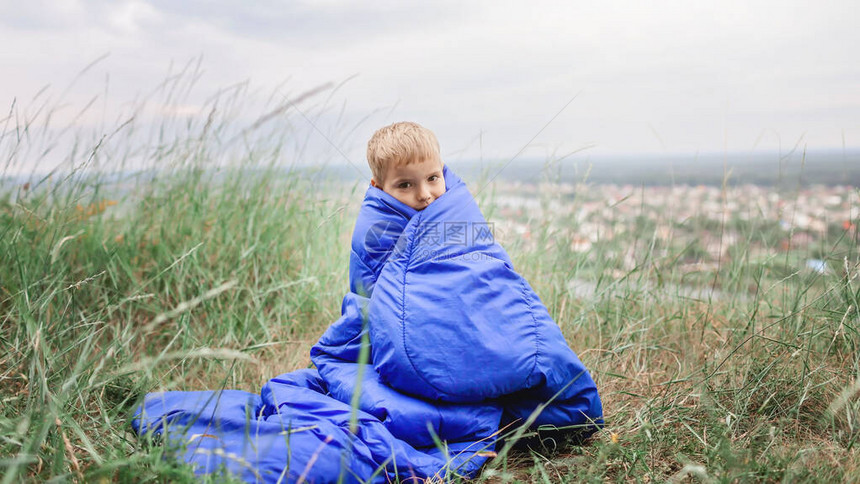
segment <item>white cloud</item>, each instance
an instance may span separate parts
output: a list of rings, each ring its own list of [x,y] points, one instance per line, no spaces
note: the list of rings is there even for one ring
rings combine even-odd
[[[159,12],[151,5],[143,1],[126,1],[108,5],[108,12],[107,19],[109,27],[123,35],[140,35],[141,31],[147,27],[156,25],[161,18]]]

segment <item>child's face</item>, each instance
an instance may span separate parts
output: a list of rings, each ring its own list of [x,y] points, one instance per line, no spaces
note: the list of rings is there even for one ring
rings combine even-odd
[[[445,184],[442,163],[437,157],[398,166],[389,165],[384,175],[384,181],[381,185],[375,180],[371,180],[372,185],[388,193],[401,202],[417,210],[422,210],[445,192]]]

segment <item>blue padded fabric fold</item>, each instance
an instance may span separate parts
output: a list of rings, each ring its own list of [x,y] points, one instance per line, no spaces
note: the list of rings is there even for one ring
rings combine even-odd
[[[577,427],[586,435],[602,427],[602,405],[594,382],[527,281],[515,271],[508,255],[497,242],[465,184],[445,166],[446,192],[423,211],[416,211],[373,186],[368,188],[353,233],[350,261],[350,290],[343,299],[340,318],[332,324],[310,351],[316,369],[299,370],[273,378],[256,394],[233,390],[150,393],[131,421],[137,432],[160,435],[176,457],[192,464],[199,475],[227,471],[249,482],[388,482],[392,480],[452,475],[474,476],[494,450],[501,426],[529,421],[531,426]],[[370,343],[370,361],[362,366],[359,360],[363,341]]]

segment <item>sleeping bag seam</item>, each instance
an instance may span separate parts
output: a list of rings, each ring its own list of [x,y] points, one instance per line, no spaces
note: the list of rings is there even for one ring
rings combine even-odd
[[[406,277],[409,271],[410,264],[414,251],[414,246],[419,236],[412,236],[408,248],[408,257],[403,272],[403,276],[401,308],[401,328],[403,348],[405,354],[415,374],[431,388],[441,395],[448,393],[438,388],[432,383],[419,371],[410,354],[407,345],[405,317],[406,307],[405,309],[406,291]],[[420,226],[422,214],[420,213],[415,216],[414,220],[416,226]]]
[[[405,305],[406,295],[407,276],[414,248],[414,244],[417,237],[412,237],[408,249],[408,256],[405,262],[403,272],[403,280],[401,294],[401,316],[400,320],[403,350],[412,367],[414,372],[426,382],[426,380],[418,371],[407,348],[406,329],[405,318],[406,320],[406,309]],[[415,218],[415,225],[419,224],[421,220],[421,214],[417,214]]]
[[[532,369],[527,376],[524,383],[527,387],[531,377],[534,373],[538,365],[538,360],[540,356],[539,325],[537,319],[535,318],[534,311],[531,299],[528,297],[527,288],[527,284],[524,278],[521,278],[521,285],[523,297],[528,307],[530,315],[534,324],[535,353],[534,358],[534,364]]]

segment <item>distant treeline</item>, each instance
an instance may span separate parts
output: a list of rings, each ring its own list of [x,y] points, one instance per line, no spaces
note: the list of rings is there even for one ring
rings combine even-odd
[[[589,159],[585,158],[555,161],[523,160],[495,163],[458,162],[457,167],[461,175],[472,179],[476,176],[493,177],[510,181],[536,182],[544,180],[576,183],[581,182],[643,185],[652,186],[679,184],[721,186],[726,180],[730,185],[749,184],[787,188],[803,187],[816,184],[860,186],[860,151],[834,152],[803,153],[793,153],[786,155],[743,155],[657,156],[602,158]]]

